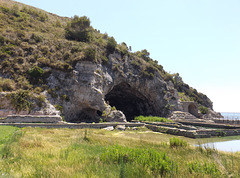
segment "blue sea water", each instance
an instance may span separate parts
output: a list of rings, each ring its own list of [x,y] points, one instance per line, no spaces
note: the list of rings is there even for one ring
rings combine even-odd
[[[201,145],[205,147],[206,146],[212,148],[214,148],[218,150],[230,152],[239,152],[240,150],[240,140],[230,140],[232,141],[215,142],[203,144]],[[240,113],[234,112],[221,112],[221,113],[224,118],[224,119],[231,120],[240,120]]]
[[[221,112],[221,113],[224,118],[224,119],[233,120],[240,120],[240,113],[236,112]]]

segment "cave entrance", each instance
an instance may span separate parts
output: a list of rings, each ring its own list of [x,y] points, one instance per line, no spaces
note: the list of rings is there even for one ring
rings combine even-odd
[[[189,104],[188,108],[188,112],[193,115],[197,117],[198,117],[198,110],[197,106],[193,103]]]
[[[126,83],[121,83],[118,85],[114,86],[114,88],[105,96],[105,100],[109,102],[109,103],[112,107],[115,106],[117,110],[121,110],[125,115],[128,122],[129,121],[133,120],[135,116],[143,115],[147,115],[154,114],[153,111],[154,111],[149,102],[149,100],[138,91],[130,87],[130,85]]]

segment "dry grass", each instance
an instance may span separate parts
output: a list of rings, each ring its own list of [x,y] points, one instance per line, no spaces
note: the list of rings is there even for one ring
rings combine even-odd
[[[125,161],[124,151],[126,151],[133,156],[135,151],[151,150],[155,152],[165,153],[168,158],[173,162],[174,168],[169,168],[170,172],[167,171],[166,177],[214,177],[215,174],[219,176],[220,171],[223,177],[231,174],[236,177],[240,175],[239,154],[232,154],[220,153],[211,149],[207,150],[203,148],[199,149],[190,146],[184,147],[170,147],[169,140],[173,136],[153,132],[143,128],[137,131],[130,130],[124,131],[111,131],[88,129],[90,130],[78,129],[56,129],[34,128],[24,128],[22,131],[23,135],[17,140],[11,143],[9,147],[10,152],[9,156],[5,157],[0,162],[1,173],[9,176],[18,177],[96,177],[118,177],[121,175],[127,175],[131,177],[150,177],[155,176],[153,172],[147,168],[141,166],[140,162],[128,161],[124,163],[116,163],[109,156],[106,162],[100,158],[102,154],[108,154],[106,150],[120,151]],[[180,137],[177,138],[182,139],[190,143],[198,142],[196,140]],[[132,157],[130,160],[134,160]]]

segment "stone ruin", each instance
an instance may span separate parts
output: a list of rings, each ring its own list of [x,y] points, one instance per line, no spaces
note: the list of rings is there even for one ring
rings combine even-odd
[[[185,102],[181,102],[182,106],[182,110],[183,112],[187,112],[191,114],[196,117],[200,117],[200,114],[198,112],[198,104],[196,102],[190,101],[183,101]]]

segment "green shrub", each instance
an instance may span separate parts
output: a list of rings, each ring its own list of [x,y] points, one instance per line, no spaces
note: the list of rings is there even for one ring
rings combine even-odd
[[[23,76],[18,76],[17,81],[17,88],[20,88],[24,90],[32,89],[32,86],[27,79]]]
[[[48,15],[46,13],[39,11],[38,14],[38,18],[37,19],[42,22],[44,22],[48,20]]]
[[[111,111],[115,111],[116,109],[116,107],[114,105],[112,108],[111,106]]]
[[[39,43],[43,41],[43,37],[34,33],[33,32],[30,38],[30,41],[33,43]]]
[[[90,41],[91,34],[90,31],[90,19],[85,16],[82,17],[74,16],[74,18],[68,23],[66,28],[65,29],[65,37],[70,40],[74,40],[79,41],[86,42]]]
[[[41,48],[40,49],[44,56],[45,55],[49,54],[49,47],[47,46],[41,46]]]
[[[10,55],[13,55],[15,51],[15,45],[11,44],[9,44],[4,46],[1,48],[1,50],[2,52]]]
[[[55,26],[60,28],[61,26],[62,28],[62,25],[60,21],[58,19],[55,24]]]
[[[105,55],[102,55],[101,58],[103,64],[107,65],[109,62],[108,56],[107,58]]]
[[[43,88],[39,87],[37,87],[34,89],[34,93],[39,94],[43,91]]]
[[[58,111],[62,112],[63,110],[63,106],[59,105],[54,105],[54,106]]]
[[[174,148],[181,147],[187,147],[188,145],[188,143],[187,142],[183,140],[178,138],[179,137],[173,137],[169,139],[170,146],[171,148],[176,147]]]
[[[20,10],[19,12],[19,7],[16,5],[14,5],[11,10],[11,13],[16,17],[20,17],[21,15]]]
[[[43,78],[44,70],[41,68],[37,66],[33,66],[32,68],[28,70],[28,74],[30,77],[30,82],[33,84],[42,84],[43,82]]]
[[[96,62],[96,50],[92,48],[88,47],[90,48],[86,48],[84,51],[84,57],[85,55],[84,59],[85,61],[89,61]]]
[[[35,66],[31,68],[28,72],[29,75],[33,78],[38,78],[42,77],[42,76],[44,72],[45,71],[41,68],[37,66]]]
[[[15,89],[15,82],[13,80],[0,77],[0,91],[11,91]]]
[[[128,49],[127,44],[123,42],[122,44],[121,42],[121,45],[119,47],[120,52],[122,56],[126,56],[124,55],[128,54]]]
[[[158,122],[172,122],[172,120],[165,118],[161,117],[147,116],[138,116],[134,118],[134,120],[143,121]]]
[[[0,45],[3,45],[5,41],[5,38],[4,37],[0,35]]]
[[[137,56],[145,60],[146,61],[150,61],[151,60],[150,55],[150,54],[145,48],[144,50],[138,51],[136,53]]]
[[[48,58],[42,57],[40,58],[37,59],[37,60],[41,67],[42,66],[49,66],[50,64],[50,60]]]
[[[32,102],[30,101],[32,98],[32,97],[29,92],[30,91],[20,89],[20,90],[17,91],[11,94],[10,95],[11,99],[11,103],[17,112],[24,110],[31,110],[32,108]]]
[[[31,8],[23,7],[21,10],[21,11],[26,13],[30,15],[34,18],[35,18],[40,21],[43,22],[47,21],[48,19],[48,15],[45,13],[37,10],[33,8]]]
[[[39,95],[36,97],[37,101],[36,102],[39,107],[42,107],[44,102],[45,102],[45,97],[46,99],[45,95]]]
[[[208,112],[208,108],[204,106],[199,106],[199,108],[198,108],[201,114],[207,114]]]
[[[113,53],[114,52],[117,45],[117,43],[114,38],[115,37],[110,37],[109,39],[108,37],[107,46],[107,50],[110,52],[108,53]]]
[[[0,10],[4,13],[9,13],[10,11],[11,10],[7,7],[0,6]]]
[[[70,101],[70,100],[69,96],[64,94],[65,95],[62,95],[60,96],[61,100],[68,102]]]
[[[138,61],[134,59],[134,60],[131,61],[131,63],[135,68],[140,69],[140,65],[139,61]]]
[[[142,70],[141,73],[141,77],[151,79],[155,78],[154,77],[154,73],[149,72],[145,70]]]

